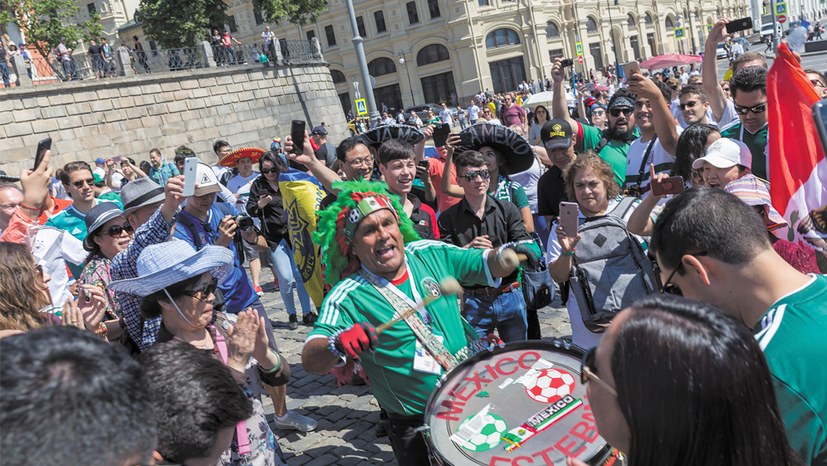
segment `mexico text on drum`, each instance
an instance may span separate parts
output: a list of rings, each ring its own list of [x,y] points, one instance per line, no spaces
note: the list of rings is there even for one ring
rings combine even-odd
[[[591,465],[619,464],[605,440],[599,435],[580,375],[580,360],[582,353],[563,341],[547,342],[527,341],[511,343],[492,352],[480,353],[457,366],[431,394],[425,411],[426,437],[438,464],[451,465],[564,465],[568,456],[577,458]]]

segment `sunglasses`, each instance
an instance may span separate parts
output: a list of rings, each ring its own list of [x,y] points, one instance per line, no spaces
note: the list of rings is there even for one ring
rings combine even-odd
[[[106,230],[101,232],[101,234],[105,234],[113,238],[121,236],[122,232],[133,233],[133,227],[128,223],[127,223],[123,225],[116,225],[112,226]]]
[[[634,109],[630,108],[613,108],[615,109],[610,109],[609,112],[612,117],[618,117],[623,112],[624,116],[628,116],[632,114]]]
[[[767,103],[762,103],[764,104],[759,104],[752,107],[743,107],[735,104],[735,111],[740,115],[746,115],[751,112],[755,114],[759,114],[765,112],[767,107]]]
[[[200,301],[204,301],[206,299],[212,294],[214,294],[218,286],[217,279],[213,278],[211,282],[198,289],[184,290],[181,294],[192,297]]]
[[[590,381],[594,381],[595,382],[614,396],[617,397],[617,393],[616,390],[598,376],[595,361],[596,347],[593,347],[585,353],[581,361],[581,383],[585,385]]]
[[[459,177],[464,179],[470,182],[475,180],[479,176],[482,180],[486,180],[490,179],[490,171],[487,169],[480,170],[470,171],[463,175],[459,175]]]
[[[680,262],[676,268],[671,272],[664,283],[660,289],[660,294],[668,294],[682,296],[682,292],[678,286],[671,283],[676,273],[684,267],[683,262]],[[691,253],[690,255],[697,256],[703,256],[709,254],[705,251],[695,253]],[[655,273],[660,273],[660,267]]]
[[[276,168],[275,167],[267,169],[262,169],[261,172],[263,174],[277,173],[280,171]]]
[[[687,108],[692,108],[699,104],[699,102],[697,101],[688,101],[684,104],[681,104],[679,105],[681,110],[685,110]]]
[[[605,111],[601,110],[599,111],[593,111],[592,114],[594,116],[603,116],[605,115]]]
[[[94,182],[95,182],[94,178],[90,178],[88,179],[75,181],[70,183],[72,185],[77,189],[81,189],[84,185],[85,184],[91,187],[94,186]]]

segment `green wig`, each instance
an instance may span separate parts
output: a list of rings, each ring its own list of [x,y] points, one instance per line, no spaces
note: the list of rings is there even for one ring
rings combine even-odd
[[[319,246],[327,284],[335,285],[341,278],[357,271],[360,266],[359,260],[351,254],[352,234],[356,224],[364,217],[360,216],[359,207],[364,200],[372,198],[380,200],[379,205],[388,202],[399,221],[399,228],[405,243],[421,239],[414,229],[413,223],[405,213],[397,197],[388,192],[384,183],[360,181],[344,181],[335,183],[332,188],[339,190],[336,201],[319,213],[318,227],[313,234],[313,239]]]

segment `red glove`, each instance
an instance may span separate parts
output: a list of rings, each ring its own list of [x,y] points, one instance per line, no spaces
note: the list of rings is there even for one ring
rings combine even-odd
[[[369,323],[363,322],[358,322],[349,329],[341,333],[336,339],[335,344],[337,349],[352,359],[358,359],[359,355],[364,351],[375,346],[378,340],[378,336],[375,327]]]

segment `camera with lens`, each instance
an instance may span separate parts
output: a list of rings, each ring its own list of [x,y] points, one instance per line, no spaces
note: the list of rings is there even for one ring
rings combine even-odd
[[[573,66],[573,60],[569,58],[568,58],[561,60],[560,65],[562,67],[569,67]]]
[[[239,229],[243,231],[252,231],[254,227],[253,219],[249,216],[244,214],[239,214],[234,219]]]

